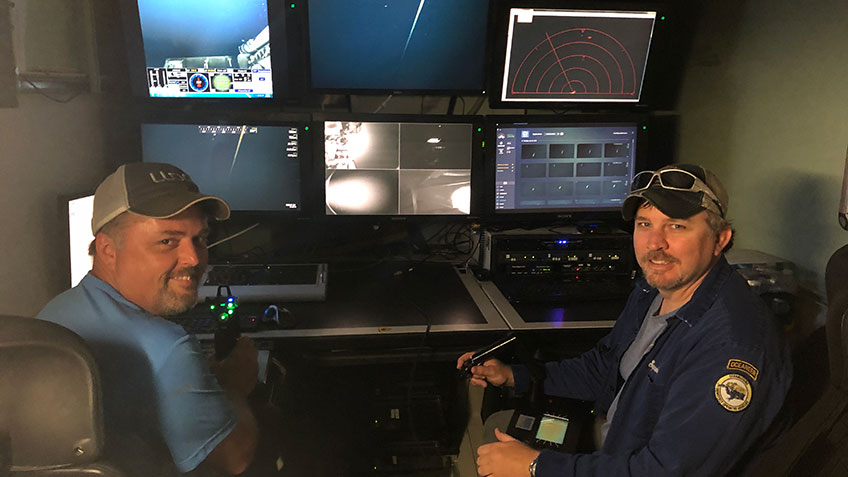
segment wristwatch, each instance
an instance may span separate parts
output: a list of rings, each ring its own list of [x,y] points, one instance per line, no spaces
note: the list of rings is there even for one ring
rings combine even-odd
[[[536,477],[536,469],[539,457],[538,455],[530,464],[529,467],[529,476],[532,477]]]

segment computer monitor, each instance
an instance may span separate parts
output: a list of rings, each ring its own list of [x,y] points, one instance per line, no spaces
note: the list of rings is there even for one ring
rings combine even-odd
[[[490,118],[493,141],[490,177],[491,211],[496,215],[525,214],[562,215],[567,216],[579,212],[618,211],[629,192],[630,182],[634,174],[643,168],[646,131],[645,121],[639,116],[629,117],[534,117]]]
[[[91,224],[93,212],[93,204],[94,194],[61,199],[65,205],[68,223],[68,245],[70,269],[70,287],[76,286],[79,282],[92,268],[92,257],[88,255],[89,245],[94,238],[91,229]]]
[[[325,216],[385,216],[400,217],[423,216],[470,216],[476,206],[474,197],[479,187],[472,183],[472,172],[481,155],[482,126],[472,117],[446,117],[428,118],[421,116],[404,120],[393,120],[375,115],[356,119],[328,119],[323,122],[323,154],[322,161]]]
[[[234,211],[288,212],[295,214],[302,209],[301,192],[301,157],[309,157],[303,149],[304,123],[282,123],[236,122],[231,121],[226,124],[192,123],[143,123],[141,127],[142,157],[143,162],[161,162],[173,164],[189,174],[202,192],[219,196],[226,200]]]
[[[657,11],[617,11],[553,9],[513,8],[509,12],[509,24],[506,40],[506,52],[499,100],[505,103],[540,102],[562,103],[581,102],[639,102]]]
[[[284,21],[269,22],[269,2],[265,0],[180,0],[122,0],[129,50],[131,81],[137,90],[144,81],[145,94],[152,98],[270,98],[274,96],[275,80],[284,78],[283,74],[275,75],[273,69],[286,64],[285,33],[280,31],[286,26]]]
[[[669,0],[627,1],[606,2],[582,0],[569,1],[566,6],[561,0],[505,0],[492,3],[490,32],[491,50],[491,69],[488,83],[490,108],[568,109],[574,112],[622,111],[675,109],[697,19],[697,11]]]
[[[308,13],[311,83],[313,89],[328,92],[401,92],[418,93],[455,92],[482,93],[485,87],[486,46],[489,0],[400,0],[373,2],[342,0],[308,0]]]

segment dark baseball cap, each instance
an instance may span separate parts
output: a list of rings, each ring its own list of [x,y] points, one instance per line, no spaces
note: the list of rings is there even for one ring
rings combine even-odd
[[[654,171],[644,171],[634,176],[632,191],[625,200],[622,206],[622,215],[625,220],[632,220],[638,208],[645,200],[649,202],[667,216],[679,219],[684,219],[692,216],[703,210],[710,210],[725,218],[728,208],[728,194],[715,174],[701,166],[689,164],[673,164]]]
[[[162,219],[172,217],[199,203],[204,203],[210,216],[218,220],[226,220],[230,215],[230,207],[223,199],[213,196],[200,193],[198,187],[185,172],[172,165],[163,163],[145,163],[139,162],[121,165],[118,169],[103,180],[96,190],[94,200],[92,222],[92,233],[96,234],[102,227],[122,213],[127,211],[151,218]]]

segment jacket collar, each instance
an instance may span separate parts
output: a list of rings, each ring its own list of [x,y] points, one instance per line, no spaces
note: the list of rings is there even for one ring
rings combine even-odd
[[[733,272],[733,268],[728,263],[723,254],[714,265],[688,302],[679,309],[674,317],[692,327],[713,304],[717,298],[720,290]],[[644,292],[652,299],[659,292],[654,288],[650,287],[645,281],[640,283]],[[646,300],[648,304],[651,302]]]

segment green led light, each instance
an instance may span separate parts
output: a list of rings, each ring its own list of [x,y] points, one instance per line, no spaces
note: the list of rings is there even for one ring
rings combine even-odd
[[[227,319],[228,317],[229,316],[225,313],[223,313],[220,315],[220,319],[223,321]]]
[[[647,126],[642,126],[642,130],[647,130]]]
[[[477,130],[477,132],[481,132],[482,130],[482,128],[478,127]]]
[[[290,6],[291,9],[294,9],[296,5],[295,3],[291,3]]]
[[[666,18],[664,15],[660,17],[660,20],[665,20]]]
[[[210,309],[213,310],[215,309],[215,305],[210,305]]]
[[[231,309],[235,308],[235,305],[233,303],[229,303],[228,305],[227,303],[227,308]]]
[[[235,311],[231,309],[226,312],[230,315],[232,315],[234,312]]]

